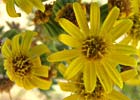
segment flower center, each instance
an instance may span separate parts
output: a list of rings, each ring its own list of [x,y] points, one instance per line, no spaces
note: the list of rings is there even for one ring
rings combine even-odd
[[[28,57],[24,56],[17,56],[19,57],[15,57],[12,62],[13,64],[14,69],[17,75],[21,76],[22,78],[25,74],[26,76],[30,71],[30,66],[32,65],[30,61],[29,63]]]
[[[130,5],[131,5],[130,1],[128,0],[108,0],[109,4],[110,4],[111,8],[115,6],[117,6],[120,10],[121,14],[120,12],[120,15],[123,13],[121,12],[126,13],[127,17],[131,11],[131,9],[132,9]]]
[[[121,11],[124,11],[125,9],[125,3],[121,0],[117,0],[113,3],[116,4],[117,7],[120,8]]]
[[[87,100],[101,99],[102,100],[101,98],[103,97],[105,93],[103,88],[100,82],[98,81],[100,80],[97,80],[96,85],[96,87],[94,91],[90,93],[87,93],[85,90],[84,84],[79,84],[76,86],[80,88],[78,92],[76,93],[80,94]]]
[[[132,38],[137,39],[139,40],[140,38],[140,13],[136,15],[135,15],[132,17],[131,18],[133,21],[133,25],[131,29],[128,33],[128,36],[129,34]]]
[[[104,94],[104,90],[100,82],[98,81],[97,80],[97,85],[95,89],[92,94],[94,98],[102,98],[102,97]]]
[[[65,18],[72,22],[76,25],[78,26],[75,15],[73,9],[73,7],[71,3],[67,3],[69,4],[65,4],[67,5],[63,7],[63,8],[58,11],[56,18],[57,22],[60,18]]]
[[[38,9],[35,13],[35,16],[33,20],[35,24],[39,24],[46,23],[48,22],[50,17],[52,14],[52,5],[46,4],[45,7],[45,12],[43,13],[39,10]]]
[[[106,50],[107,46],[105,42],[102,38],[95,36],[97,37],[88,37],[85,41],[84,39],[82,46],[83,44],[82,48],[82,52],[86,57],[90,59],[90,58],[95,59],[101,59],[104,55],[105,53],[106,55]]]

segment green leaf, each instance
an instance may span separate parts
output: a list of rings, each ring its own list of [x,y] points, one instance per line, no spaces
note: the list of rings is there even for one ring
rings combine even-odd
[[[103,23],[108,14],[108,4],[105,4],[100,7],[101,13],[101,22]]]
[[[16,35],[17,33],[18,35],[18,31],[14,29],[13,29],[11,30],[10,30],[6,32],[2,35],[2,38],[6,38],[6,37],[10,39],[12,39],[12,37]]]

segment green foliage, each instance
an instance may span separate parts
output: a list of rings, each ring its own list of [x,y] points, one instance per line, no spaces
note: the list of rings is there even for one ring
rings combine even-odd
[[[5,72],[3,64],[3,60],[4,59],[0,58],[0,74],[5,75],[6,74],[6,70]]]
[[[12,37],[16,35],[17,33],[18,35],[18,31],[14,29],[10,29],[12,30],[9,30],[2,35],[2,38],[6,38],[6,37],[10,39],[12,39]]]
[[[56,15],[58,11],[68,3],[72,3],[77,1],[79,0],[56,0],[56,1],[53,7],[53,13]]]
[[[62,28],[58,25],[58,23],[53,20],[55,19],[50,18],[49,22],[44,24],[44,25],[46,29],[46,34],[48,34],[48,36],[54,39],[56,39],[58,35],[64,32]]]
[[[108,14],[108,4],[103,4],[105,5],[102,5],[100,9],[101,9],[101,22],[104,22],[105,19]]]
[[[122,90],[124,94],[128,96],[130,98],[132,99],[130,100],[139,100],[140,98],[140,87],[138,86],[133,86],[127,85],[125,84]]]

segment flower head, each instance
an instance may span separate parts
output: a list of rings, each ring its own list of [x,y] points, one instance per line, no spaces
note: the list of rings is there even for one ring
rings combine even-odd
[[[108,5],[110,10],[111,9],[115,6],[117,6],[120,10],[120,16],[119,17],[121,18],[128,17],[138,12],[138,0],[108,0]]]
[[[66,100],[112,100],[116,99],[125,100],[129,100],[129,98],[128,98],[124,95],[120,93],[114,89],[112,89],[114,90],[110,92],[112,93],[106,93],[103,88],[100,82],[99,81],[98,79],[96,85],[96,86],[94,91],[90,93],[86,91],[83,81],[83,78],[82,73],[79,73],[77,76],[72,78],[72,79],[65,82],[59,82],[60,88],[64,91],[70,92],[73,94],[63,99]],[[63,69],[63,73],[65,70],[62,65],[58,66],[62,68],[60,69]]]
[[[77,25],[77,23],[73,9],[72,4],[73,3],[69,3],[67,4],[63,7],[57,12],[55,20],[58,21],[59,21],[60,18],[65,18],[72,22],[76,25]]]
[[[46,4],[45,6],[45,10],[46,11],[42,12],[39,10],[38,9],[35,13],[35,18],[33,20],[35,24],[40,24],[47,23],[49,21],[50,17],[52,14],[52,9],[53,5]]]
[[[112,81],[116,84],[121,87],[123,86],[123,83],[119,73],[116,68],[117,64],[136,66],[136,62],[135,59],[129,56],[131,54],[136,53],[135,49],[129,46],[118,44],[114,42],[118,37],[126,32],[131,28],[132,24],[131,20],[126,19],[119,21],[119,23],[117,26],[113,27],[114,24],[119,15],[119,9],[115,7],[110,12],[102,26],[101,24],[100,26],[100,12],[98,4],[96,3],[91,4],[90,11],[90,27],[89,29],[88,23],[86,19],[86,15],[82,9],[79,3],[75,3],[74,2],[73,7],[79,27],[76,26],[71,22],[66,19],[63,18],[59,20],[59,23],[68,34],[61,34],[59,38],[61,42],[62,42],[67,45],[72,47],[72,49],[68,50],[64,50],[53,54],[48,57],[48,60],[52,62],[59,61],[63,61],[70,60],[71,58],[72,61],[69,66],[64,75],[67,79],[70,79],[75,76],[80,72],[81,72],[82,70],[83,74],[84,83],[86,91],[91,92],[93,92],[96,86],[97,77],[98,78],[104,89],[107,92],[111,91],[112,87],[111,83]]]
[[[130,44],[135,47],[139,46],[138,45],[139,40],[140,36],[140,14],[139,10],[140,10],[139,6],[140,8],[139,4],[139,0],[109,0],[109,7],[111,8],[115,6],[116,6],[120,9],[121,13],[120,12],[121,16],[120,14],[120,19],[123,18],[128,18],[132,20],[133,21],[133,25],[132,27],[127,33],[124,38],[125,39],[122,39],[120,43],[126,44]],[[130,12],[134,11],[133,12],[133,13]],[[128,9],[129,7],[129,11]],[[123,9],[125,10],[122,10]]]
[[[42,0],[6,0],[6,6],[7,14],[8,12],[9,16],[14,17],[19,17],[20,15],[20,13],[17,13],[15,9],[14,4],[15,4],[21,8],[21,9],[27,13],[30,13],[32,11],[33,7],[35,7],[42,11],[43,13],[45,9],[45,8],[41,1]]]
[[[30,48],[32,39],[33,36],[37,34],[35,32],[27,31],[24,33],[19,34],[15,36],[14,36],[12,40],[7,39],[3,45],[2,48],[2,55],[3,55],[5,59],[4,60],[4,67],[9,78],[13,81],[18,85],[25,88],[26,89],[31,89],[35,87],[38,87],[42,89],[49,89],[51,84],[51,81],[47,80],[48,76],[48,67],[46,66],[41,65],[40,57],[39,56],[44,53],[48,51],[47,47],[43,44],[36,46],[32,48]]]
[[[127,33],[124,38],[120,43],[125,44],[129,44],[136,48],[137,47],[140,40],[140,12],[136,14],[135,14],[129,18],[134,22],[132,23],[134,23],[132,27]]]

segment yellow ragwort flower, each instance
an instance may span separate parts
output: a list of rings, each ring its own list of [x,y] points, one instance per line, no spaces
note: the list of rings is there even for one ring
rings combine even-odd
[[[61,42],[71,47],[73,49],[60,51],[53,54],[48,57],[48,60],[52,62],[61,61],[66,61],[72,59],[72,61],[69,66],[64,75],[67,79],[70,79],[75,76],[78,72],[83,71],[83,77],[86,90],[86,91],[90,92],[94,91],[94,90],[96,86],[96,81],[98,77],[99,80],[106,92],[110,92],[112,89],[112,85],[110,84],[112,81],[120,87],[124,86],[123,85],[123,82],[121,78],[119,73],[116,68],[116,65],[120,64],[125,65],[132,66],[136,66],[137,64],[134,58],[133,58],[128,55],[132,54],[136,54],[136,50],[132,47],[126,45],[122,45],[114,42],[117,38],[130,29],[132,25],[132,21],[128,19],[121,20],[114,28],[113,26],[114,24],[119,15],[119,9],[115,7],[112,9],[102,25],[100,25],[100,9],[98,4],[96,3],[92,3],[90,7],[90,26],[88,26],[88,23],[86,19],[86,15],[82,9],[82,8],[79,3],[75,3],[74,2],[73,7],[78,24],[79,27],[76,26],[71,22],[66,19],[63,18],[59,20],[59,23],[68,34],[61,34],[59,38]]]
[[[33,12],[32,11],[33,7],[35,7],[42,11],[43,13],[45,10],[45,6],[43,5],[41,0],[6,0],[6,6],[7,14],[8,12],[9,16],[14,17],[19,17],[20,15],[20,13],[17,13],[15,9],[15,5],[14,7],[15,4],[21,8],[21,9],[27,13]]]
[[[133,25],[131,29],[127,33],[121,41],[120,43],[126,44],[130,44],[135,47],[139,46],[138,45],[138,43],[140,39],[140,9],[139,0],[109,0],[108,3],[110,9],[114,7],[115,6],[117,6],[120,10],[121,12],[119,17],[120,19],[124,18],[128,18],[132,20],[133,21]]]
[[[129,44],[135,47],[137,47],[140,40],[140,12],[136,14],[130,17],[130,18],[133,22],[133,26],[132,27],[127,33],[123,39],[124,40],[120,41],[120,43],[125,44]]]
[[[81,83],[75,82],[60,82],[59,84],[61,88],[63,91],[73,92],[75,93],[71,93],[73,94],[63,99],[66,100],[130,100],[128,97],[117,91],[113,89],[110,93],[105,93],[101,85],[100,84],[96,84],[98,85],[96,86],[94,91],[91,93],[89,93],[85,92],[84,87]]]
[[[123,100],[130,100],[127,97],[114,89],[110,93],[106,93],[103,88],[98,79],[96,83],[97,84],[94,91],[90,93],[88,92],[86,92],[85,87],[83,82],[83,78],[82,73],[80,73],[75,77],[74,77],[70,80],[69,80],[66,82],[59,82],[59,85],[62,90],[67,92],[71,92],[73,94],[63,99],[66,100],[120,100],[118,99]],[[63,76],[64,71],[65,73],[66,68],[65,66],[61,64],[60,66],[59,64],[59,69]],[[125,75],[127,75],[126,73]]]
[[[118,17],[123,18],[128,17],[138,12],[138,0],[108,0],[108,6],[110,11],[114,6],[117,6],[120,10],[120,16]]]
[[[36,34],[36,33],[31,31],[27,31],[24,33],[19,34],[15,36],[14,36],[12,40],[7,39],[4,43],[2,47],[2,55],[3,55],[5,59],[4,60],[4,67],[9,78],[13,81],[18,85],[25,88],[26,89],[31,89],[35,87],[37,87],[43,89],[49,89],[51,84],[51,81],[48,80],[48,67],[46,66],[41,65],[41,61],[39,56],[44,53],[47,52],[48,52],[48,48],[43,44],[36,46],[32,48],[30,48],[33,36],[37,35]]]

